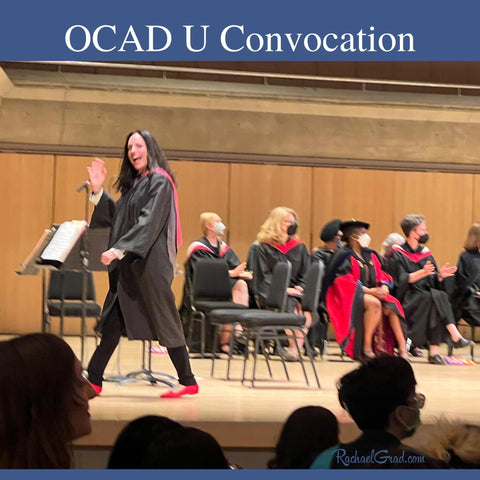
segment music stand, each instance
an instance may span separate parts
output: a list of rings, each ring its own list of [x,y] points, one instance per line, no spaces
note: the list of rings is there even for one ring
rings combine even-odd
[[[119,385],[123,385],[140,381],[147,381],[152,384],[161,383],[165,384],[171,388],[173,388],[174,384],[167,380],[178,380],[177,377],[161,372],[152,371],[151,362],[151,354],[152,340],[142,340],[142,365],[140,370],[134,371],[127,374],[122,378],[118,379],[117,382]],[[148,343],[148,354],[146,347]],[[159,376],[167,378],[159,378]]]
[[[49,229],[45,230],[37,243],[16,273],[20,275],[35,275],[42,270],[42,331],[45,332],[45,316],[48,315],[47,301],[46,270],[82,271],[81,312],[81,361],[83,366],[85,358],[86,316],[88,278],[90,271],[104,271],[108,269],[100,261],[100,254],[107,249],[109,234],[109,228],[95,229],[86,229],[86,222],[66,222],[60,226],[56,224]],[[61,229],[64,225],[73,224],[76,223],[71,232],[63,233]],[[58,234],[62,235],[61,241],[58,240]],[[45,258],[44,255],[46,251],[50,252]],[[53,250],[47,249],[53,246]]]

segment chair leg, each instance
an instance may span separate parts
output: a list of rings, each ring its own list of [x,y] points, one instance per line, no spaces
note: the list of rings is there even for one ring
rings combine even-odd
[[[243,385],[246,379],[246,368],[249,355],[248,352],[248,347],[244,355],[244,359],[242,375],[242,383]],[[255,353],[258,347],[258,341],[256,336],[254,336],[254,351],[253,355],[255,356]]]
[[[312,367],[313,372],[315,377],[316,383],[319,389],[321,388],[321,387],[316,369],[314,356],[313,356],[311,344],[310,346],[307,336],[305,334],[305,345],[308,357],[309,357]]]
[[[285,374],[287,381],[290,381],[290,377],[288,371],[285,360],[282,354],[281,355],[282,348],[281,341],[282,337],[277,335],[275,338],[275,347],[279,353],[280,358]]]
[[[273,374],[270,363],[270,357],[268,351],[268,350],[265,346],[265,339],[261,337],[261,341],[259,343],[259,347],[263,356],[265,357],[267,368],[270,378],[273,378]]]
[[[297,330],[301,332],[304,338],[305,338],[305,333],[304,335],[303,329],[292,329],[292,334],[296,349],[298,353],[299,360],[303,371],[307,386],[309,386],[309,382],[308,377],[303,360],[298,343],[297,338],[295,334],[295,330]]]
[[[232,334],[229,339],[229,351],[228,355],[227,364],[226,379],[230,381],[230,370],[234,347],[235,341],[235,337],[234,333],[235,323],[232,332]],[[248,348],[246,348],[246,353],[248,358]],[[247,346],[248,344],[248,338],[247,340]]]
[[[256,334],[255,341],[255,349],[253,355],[253,363],[252,376],[251,383],[253,389],[255,386],[255,378],[256,372],[257,358],[258,354],[257,353],[260,346],[260,336]]]
[[[188,347],[191,348],[194,328],[195,322],[199,322],[201,330],[200,331],[200,354],[201,358],[206,358],[205,349],[205,316],[203,312],[197,311],[193,311],[190,315],[188,333],[186,341]]]
[[[202,358],[205,358],[205,348],[206,332],[205,317],[203,314],[203,318],[200,322],[201,331],[200,350]]]
[[[212,344],[212,356],[211,373],[211,377],[214,377],[214,372],[216,355],[217,349],[219,345],[219,330],[221,327],[217,325],[214,329],[213,333]]]

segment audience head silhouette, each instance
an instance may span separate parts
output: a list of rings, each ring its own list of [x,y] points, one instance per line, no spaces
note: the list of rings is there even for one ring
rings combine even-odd
[[[0,468],[70,468],[72,461],[71,440],[90,433],[91,427],[88,409],[88,401],[96,395],[92,387],[82,375],[83,367],[68,344],[53,334],[35,333],[0,342],[0,412]]]
[[[113,447],[108,464],[109,469],[228,469],[229,465],[218,442],[209,434],[199,429],[184,426],[166,417],[151,415],[133,420],[122,430]]]
[[[408,361],[398,357],[383,355],[372,359],[341,378],[338,387],[338,395],[340,403],[349,413],[361,430],[387,430],[399,438],[403,438],[413,433],[414,429],[418,426],[420,418],[420,410],[423,406],[425,398],[420,394],[415,393],[416,380],[411,366]]]
[[[338,423],[334,414],[329,410],[320,406],[305,406],[296,410],[289,416],[284,425],[282,430],[276,447],[275,456],[268,464],[269,468],[282,469],[307,469],[321,452],[338,443]]]

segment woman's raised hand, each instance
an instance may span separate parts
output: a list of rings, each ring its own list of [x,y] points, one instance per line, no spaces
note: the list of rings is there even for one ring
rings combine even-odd
[[[106,179],[107,171],[105,167],[104,161],[99,158],[94,158],[92,161],[91,166],[87,166],[87,169],[90,183],[93,193],[96,194],[101,190]]]

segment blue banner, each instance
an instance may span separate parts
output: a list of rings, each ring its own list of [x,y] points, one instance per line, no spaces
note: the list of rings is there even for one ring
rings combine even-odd
[[[478,17],[480,6],[478,2],[464,0],[450,1],[405,0],[401,2],[382,0],[350,0],[336,1],[308,0],[243,0],[239,2],[211,0],[202,1],[180,0],[173,1],[149,0],[135,2],[104,0],[73,2],[62,0],[18,0],[14,2],[3,2],[0,20],[0,60],[5,61],[229,61],[432,61],[480,60]]]

